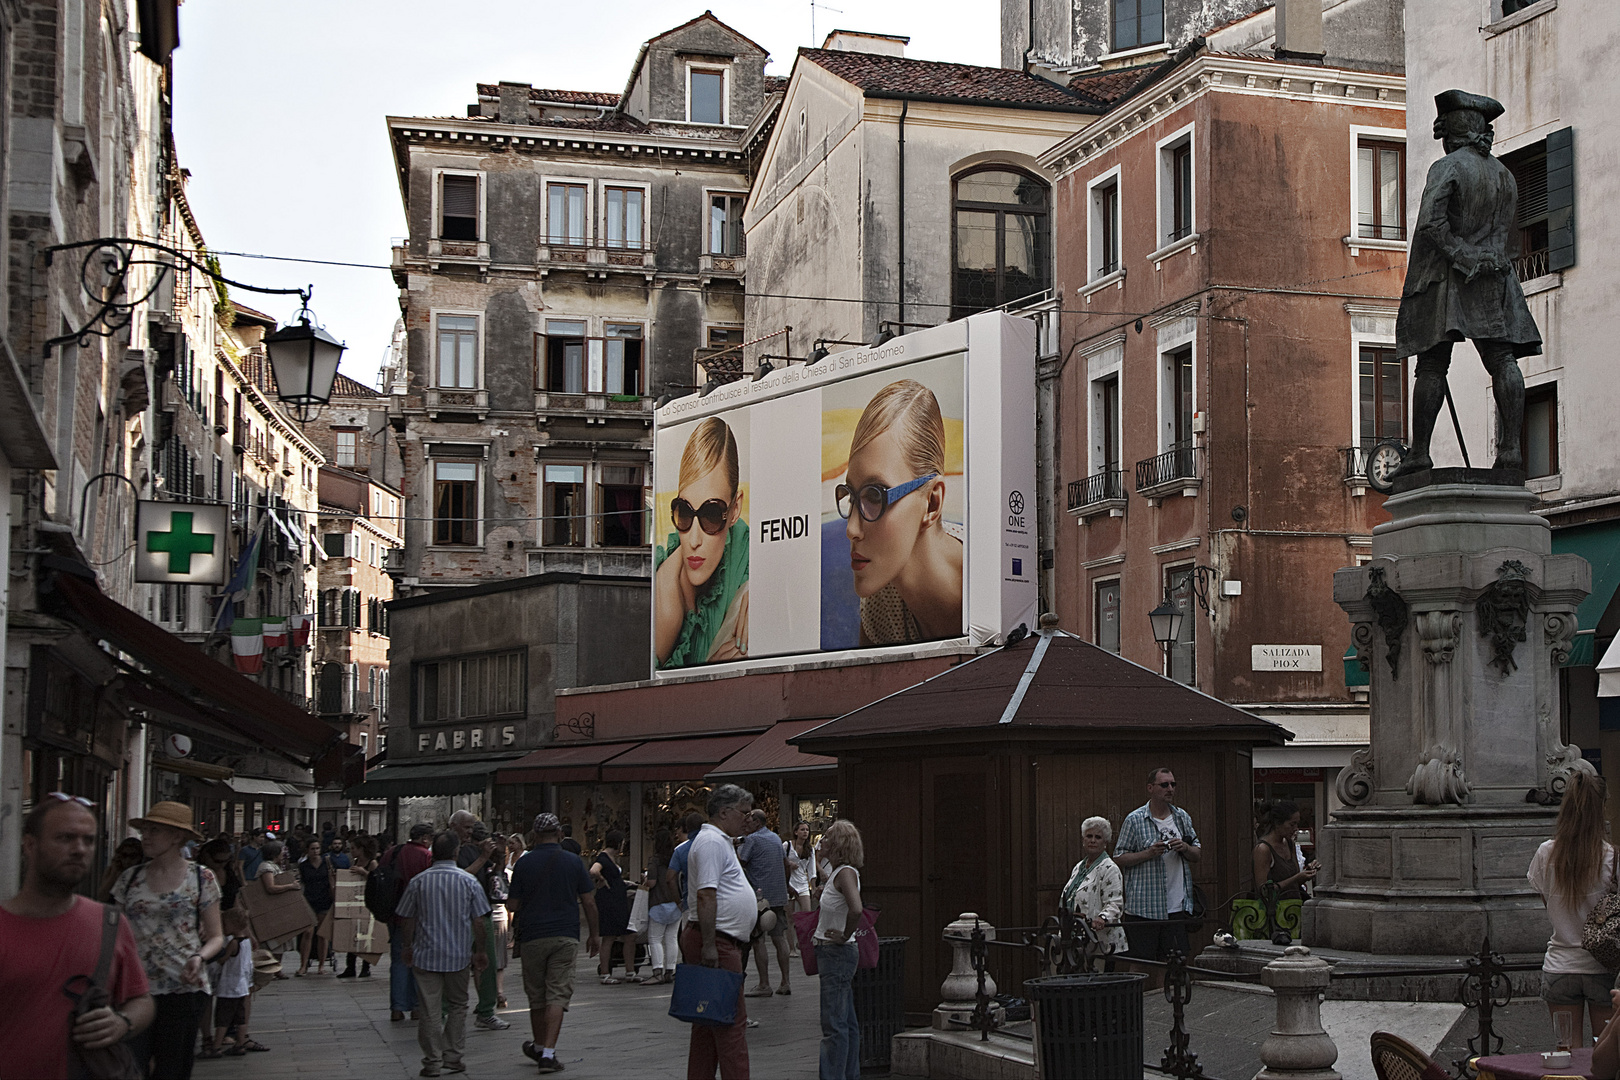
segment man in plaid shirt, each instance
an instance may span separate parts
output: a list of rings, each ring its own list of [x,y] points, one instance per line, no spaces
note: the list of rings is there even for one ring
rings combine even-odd
[[[1148,802],[1125,817],[1113,858],[1124,874],[1124,912],[1122,919],[1129,944],[1129,955],[1159,961],[1171,950],[1189,953],[1188,935],[1182,921],[1189,918],[1193,909],[1194,889],[1190,866],[1200,860],[1201,848],[1189,813],[1174,804],[1177,783],[1171,770],[1161,766],[1149,771]],[[1168,920],[1172,925],[1153,925]]]

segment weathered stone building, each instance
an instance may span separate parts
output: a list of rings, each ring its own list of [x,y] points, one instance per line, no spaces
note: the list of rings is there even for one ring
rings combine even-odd
[[[779,96],[762,48],[707,13],[646,42],[621,94],[552,91],[517,83],[482,85],[465,118],[388,118],[410,237],[393,252],[407,344],[406,366],[391,373],[392,415],[404,438],[405,550],[401,579],[405,592],[551,571],[640,576],[650,573],[647,520],[653,399],[693,388],[695,351],[739,343],[743,318],[742,205]]]

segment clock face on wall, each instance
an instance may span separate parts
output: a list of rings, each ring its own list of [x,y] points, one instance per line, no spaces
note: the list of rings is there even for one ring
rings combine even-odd
[[[1382,443],[1372,451],[1367,462],[1367,476],[1370,486],[1381,493],[1387,494],[1393,489],[1392,476],[1406,458],[1406,449],[1397,443]]]

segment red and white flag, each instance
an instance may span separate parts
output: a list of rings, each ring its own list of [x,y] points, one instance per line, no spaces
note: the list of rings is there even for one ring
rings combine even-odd
[[[307,645],[314,620],[314,615],[310,613],[288,616],[287,625],[289,640],[291,645],[299,647]]]
[[[288,642],[288,619],[284,617],[268,617],[263,620],[263,630],[264,646],[268,648],[285,646]]]
[[[262,632],[263,619],[237,618],[231,626],[231,645],[236,669],[242,674],[257,674],[263,669],[265,639]]]

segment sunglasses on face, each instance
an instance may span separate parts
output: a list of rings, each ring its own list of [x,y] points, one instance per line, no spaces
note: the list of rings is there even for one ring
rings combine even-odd
[[[677,533],[684,534],[690,531],[695,519],[706,535],[719,535],[726,527],[731,505],[721,499],[709,499],[695,509],[685,498],[677,497],[671,503],[672,520]]]
[[[839,484],[835,489],[835,498],[838,511],[841,517],[848,519],[857,507],[861,518],[868,522],[877,522],[892,504],[936,478],[938,474],[931,473],[894,487],[873,483],[855,489],[846,484]]]

